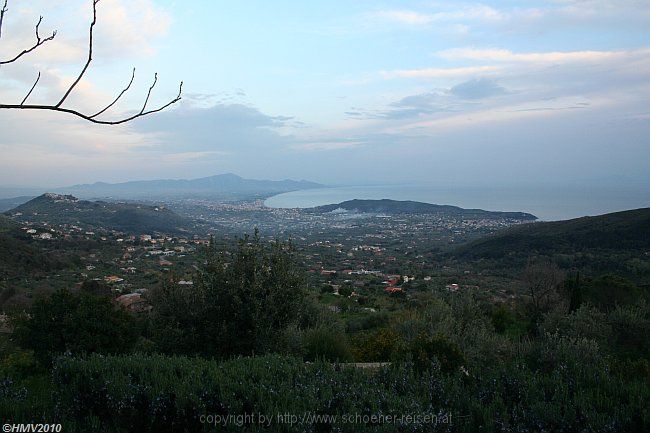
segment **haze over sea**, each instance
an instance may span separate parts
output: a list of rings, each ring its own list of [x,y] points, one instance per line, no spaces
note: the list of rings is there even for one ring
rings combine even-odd
[[[477,208],[493,211],[519,211],[531,213],[545,221],[561,220],[645,207],[650,207],[650,190],[646,184],[638,184],[615,187],[571,186],[541,186],[485,187],[413,185],[393,185],[347,186],[296,191],[273,196],[265,201],[265,206],[277,208],[304,208],[329,204],[355,199],[379,199],[410,200],[436,204],[453,205],[465,208]]]

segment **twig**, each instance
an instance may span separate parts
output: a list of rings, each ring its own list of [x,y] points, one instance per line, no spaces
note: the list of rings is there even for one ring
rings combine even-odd
[[[3,7],[0,10],[0,38],[2,35],[2,26],[4,18],[5,13],[8,12],[7,5],[7,1],[9,0],[5,0],[4,3]]]
[[[134,81],[136,68],[133,68],[132,76],[130,81],[126,87],[120,93],[115,100],[102,110],[95,114],[89,117],[94,118],[102,114],[113,106],[130,88],[133,82]]]
[[[23,100],[22,99],[21,105],[25,105],[24,104],[27,100],[35,88],[39,81],[41,76],[41,72],[39,70],[38,76],[35,82]]]
[[[152,92],[157,83],[158,78],[158,74],[156,72],[155,74],[153,83],[149,89],[148,93],[141,111],[139,112],[142,114],[146,108],[147,105]]]
[[[53,31],[51,35],[43,39],[41,37],[39,33],[40,24],[41,24],[44,17],[40,16],[35,28],[36,42],[34,45],[29,48],[24,50],[11,59],[3,61],[0,61],[0,65],[2,65],[15,62],[16,61],[23,56],[33,51],[45,43],[54,39],[58,31]],[[2,20],[4,17],[4,13],[8,11],[6,8],[7,0],[5,0],[5,4],[1,10],[0,19],[0,30],[1,32]]]

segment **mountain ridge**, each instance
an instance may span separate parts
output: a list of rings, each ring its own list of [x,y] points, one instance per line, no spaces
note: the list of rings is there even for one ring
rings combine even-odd
[[[93,197],[108,197],[112,196],[121,198],[166,197],[180,196],[195,197],[225,197],[241,195],[247,196],[254,195],[262,196],[304,189],[320,188],[324,185],[304,180],[269,180],[247,179],[231,173],[210,176],[192,179],[165,179],[132,181],[116,183],[96,182],[92,184],[81,184],[60,188],[55,188],[54,192],[72,194],[78,197],[86,198]]]

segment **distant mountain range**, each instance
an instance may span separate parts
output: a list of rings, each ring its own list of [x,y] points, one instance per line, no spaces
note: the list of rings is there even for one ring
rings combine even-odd
[[[501,231],[458,248],[455,254],[464,259],[508,259],[524,261],[530,256],[543,255],[581,254],[587,260],[594,257],[602,259],[604,251],[636,251],[647,260],[647,255],[650,251],[650,207],[590,217],[585,217],[563,221],[528,224]]]
[[[337,204],[330,204],[309,209],[313,212],[322,213],[338,211],[362,213],[407,214],[417,213],[424,214],[437,214],[451,216],[455,216],[470,219],[491,219],[502,218],[526,221],[533,221],[538,218],[530,213],[516,212],[497,212],[478,209],[464,209],[459,207],[447,205],[441,205],[412,201],[399,201],[386,199],[380,200],[360,200],[356,199],[342,202]]]
[[[55,192],[70,194],[84,198],[91,198],[112,197],[130,199],[157,197],[231,197],[259,195],[263,196],[304,189],[320,188],[324,185],[306,181],[283,180],[279,181],[245,179],[234,174],[223,174],[190,180],[167,180],[135,181],[112,184],[100,182],[69,187],[55,190]]]
[[[284,180],[278,181],[245,179],[234,174],[230,173],[189,180],[177,180],[169,179],[165,180],[133,181],[115,184],[100,182],[50,189],[54,193],[67,194],[86,199],[146,199],[159,200],[165,198],[178,198],[182,197],[195,198],[244,199],[267,196],[303,189],[321,188],[323,185],[307,181]],[[5,197],[9,197],[13,194],[24,196],[0,200],[0,211],[10,209],[15,206],[7,207],[25,198],[24,202],[46,191],[32,188],[23,190],[14,188],[3,193]]]
[[[79,200],[75,196],[46,193],[27,202],[5,213],[16,221],[46,223],[53,225],[74,225],[87,230],[114,230],[132,234],[151,234],[155,232],[170,234],[185,232],[192,226],[191,222],[163,206],[152,206],[139,204],[112,202]]]

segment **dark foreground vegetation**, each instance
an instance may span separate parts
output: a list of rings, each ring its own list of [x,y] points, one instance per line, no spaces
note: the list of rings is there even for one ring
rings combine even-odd
[[[62,423],[65,432],[330,431],[384,431],[595,432],[648,431],[650,424],[650,315],[646,289],[620,277],[567,275],[551,261],[539,259],[526,264],[520,279],[527,292],[511,302],[495,303],[474,292],[422,291],[396,295],[390,308],[365,314],[336,314],[316,301],[316,292],[305,289],[304,276],[294,265],[292,246],[279,242],[269,245],[254,235],[221,252],[213,244],[206,249],[204,263],[197,271],[193,288],[164,282],[148,298],[152,311],[135,315],[118,309],[100,287],[87,286],[72,292],[63,290],[34,302],[29,310],[10,318],[11,333],[3,335],[0,371],[0,416],[5,423]],[[351,362],[390,362],[364,370]],[[269,417],[267,423],[260,423],[259,414]]]

